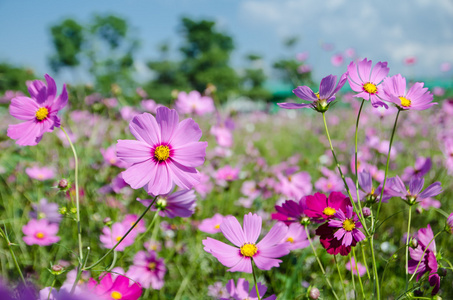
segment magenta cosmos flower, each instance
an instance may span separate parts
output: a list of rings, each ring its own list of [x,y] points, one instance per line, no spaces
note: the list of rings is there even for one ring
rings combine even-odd
[[[408,270],[410,274],[417,273],[416,279],[418,282],[425,273],[429,274],[428,280],[431,286],[435,286],[431,294],[434,295],[439,291],[440,285],[440,278],[437,273],[438,269],[438,265],[436,257],[436,246],[433,232],[429,224],[428,224],[427,228],[421,228],[418,232],[418,236],[417,234],[419,244],[416,249],[409,248],[411,258],[408,262]]]
[[[209,218],[202,220],[198,227],[199,230],[207,233],[214,234],[220,232],[220,226],[223,221],[223,220],[225,218],[222,214],[217,213],[211,218]]]
[[[102,235],[100,236],[100,240],[104,247],[108,249],[112,249],[121,239],[126,233],[129,230],[130,226],[126,226],[125,224],[117,222],[112,225],[111,228],[109,226],[105,226],[102,231]],[[132,230],[125,238],[115,249],[115,251],[124,251],[125,248],[133,244],[138,233],[136,230]]]
[[[340,210],[346,211],[346,207],[351,203],[349,198],[340,192],[332,192],[328,198],[322,193],[316,193],[305,198],[306,208],[303,212],[310,218],[327,220],[330,219]]]
[[[347,247],[351,245],[353,240],[357,242],[365,239],[365,235],[357,228],[362,228],[362,224],[358,221],[358,217],[353,211],[353,206],[347,206],[346,211],[346,215],[342,210],[338,210],[334,216],[338,219],[332,219],[328,221],[329,227],[339,228],[334,234],[334,236],[337,240],[342,241],[342,245]]]
[[[25,171],[28,176],[33,179],[37,179],[38,180],[43,181],[51,179],[55,177],[55,173],[54,169],[46,167],[42,167],[34,166],[30,168],[26,168]]]
[[[278,267],[281,260],[275,259],[284,256],[289,253],[288,243],[280,243],[288,231],[287,226],[280,222],[275,224],[264,238],[258,243],[256,243],[261,231],[262,222],[262,218],[255,214],[250,213],[244,216],[243,229],[235,217],[231,216],[225,218],[220,226],[220,230],[229,241],[233,243],[236,247],[231,246],[217,240],[210,238],[203,240],[204,250],[214,256],[224,265],[230,268],[228,271],[233,272],[239,272],[252,273],[252,260],[259,269],[265,270],[269,270],[273,267]]]
[[[309,246],[309,242],[304,228],[305,227],[298,223],[291,223],[288,227],[288,231],[286,235],[282,240],[281,242],[289,242],[289,249],[292,250],[301,249],[305,248]]]
[[[118,157],[131,165],[123,174],[123,178],[134,190],[143,187],[150,194],[158,195],[169,193],[174,184],[184,189],[190,189],[200,181],[200,176],[195,167],[202,165],[205,159],[207,142],[199,142],[202,132],[197,123],[190,119],[186,119],[180,122],[177,112],[164,107],[158,107],[156,117],[146,113],[134,117],[129,126],[131,132],[138,140],[118,140],[117,149]]]
[[[8,137],[14,139],[18,145],[25,146],[33,146],[38,144],[45,132],[52,132],[55,127],[60,127],[60,120],[57,115],[58,111],[64,108],[68,101],[67,86],[63,85],[62,93],[56,98],[57,87],[53,78],[46,74],[45,77],[47,85],[39,80],[33,81],[28,87],[31,98],[22,96],[13,98],[9,109],[12,116],[25,122],[14,125],[9,125],[7,133]]]
[[[433,94],[428,91],[428,88],[424,88],[424,83],[418,82],[412,85],[408,91],[406,89],[406,79],[399,74],[390,77],[385,79],[382,85],[384,92],[382,96],[384,100],[394,103],[400,110],[424,110],[429,108],[438,103],[432,103],[433,99]]]
[[[50,223],[45,219],[36,220],[32,218],[27,224],[22,227],[23,234],[27,235],[23,237],[24,242],[28,245],[32,245],[36,244],[40,246],[47,246],[57,242],[61,239],[56,235],[59,229],[58,224],[54,223]]]
[[[356,64],[353,60],[349,65],[347,69],[348,71],[348,81],[352,90],[359,93],[353,97],[363,98],[365,100],[370,100],[373,106],[374,107],[383,106],[388,108],[387,104],[381,101],[380,97],[384,94],[380,85],[389,72],[389,68],[387,66],[387,62],[378,62],[372,69],[372,61],[365,59]]]
[[[98,284],[94,279],[90,279],[88,287],[92,292],[100,297],[100,299],[111,300],[135,300],[139,299],[142,293],[142,289],[140,285],[136,283],[130,285],[130,279],[122,275],[118,275],[113,281],[112,275],[108,273],[102,277],[101,281]]]
[[[139,283],[144,288],[150,288],[157,290],[161,289],[164,284],[164,278],[166,271],[166,269],[163,258],[157,258],[156,252],[152,251],[147,252],[143,251],[139,251],[134,257],[133,264],[129,269],[126,276],[135,281]]]
[[[293,90],[293,93],[299,98],[303,100],[309,101],[312,103],[304,103],[300,104],[294,103],[278,103],[279,107],[287,109],[297,109],[302,108],[309,107],[319,112],[325,112],[329,107],[331,102],[335,100],[335,93],[341,89],[345,83],[347,78],[347,74],[345,72],[340,78],[338,84],[336,84],[337,76],[329,75],[321,80],[321,81],[318,93],[314,93],[308,86],[300,86]]]

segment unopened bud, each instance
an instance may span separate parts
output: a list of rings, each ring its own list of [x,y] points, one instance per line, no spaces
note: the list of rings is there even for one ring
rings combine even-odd
[[[77,209],[78,208],[74,207],[70,209],[70,211],[72,214],[76,214],[77,213]]]
[[[112,223],[112,221],[110,217],[106,217],[105,219],[104,217],[103,223],[108,226],[110,226]]]
[[[303,217],[300,222],[300,224],[304,226],[308,226],[310,223],[310,219],[307,217]]]
[[[61,179],[58,183],[58,188],[61,190],[67,190],[69,187],[69,183],[67,179]]]
[[[312,287],[309,293],[310,300],[311,299],[318,299],[320,296],[320,292],[318,288],[314,287]]]
[[[414,249],[418,247],[419,244],[417,239],[413,238],[410,240],[409,246]]]
[[[67,208],[65,207],[61,207],[59,210],[60,214],[65,215],[67,212]]]
[[[53,265],[51,269],[51,273],[54,275],[59,275],[64,271],[64,267],[59,264],[55,264],[57,265]]]
[[[364,217],[366,218],[370,216],[371,216],[371,209],[368,207],[363,207],[362,212]]]

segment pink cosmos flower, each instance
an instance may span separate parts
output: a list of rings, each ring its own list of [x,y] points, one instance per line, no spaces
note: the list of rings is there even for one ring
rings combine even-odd
[[[440,70],[443,72],[447,72],[451,70],[452,66],[452,64],[448,62],[443,62],[440,66]]]
[[[383,95],[380,85],[389,72],[389,68],[387,66],[387,62],[378,62],[372,69],[372,61],[365,59],[356,64],[353,60],[349,65],[347,69],[348,71],[348,81],[352,90],[359,93],[353,97],[363,98],[365,100],[370,100],[373,106],[374,107],[383,106],[388,107],[388,105],[381,101],[380,97]]]
[[[159,215],[163,217],[173,218],[178,216],[179,217],[190,217],[195,212],[196,202],[196,196],[194,190],[182,190],[169,194],[160,195],[157,199],[156,202],[153,206],[153,210],[159,209]],[[141,202],[143,205],[148,206],[152,203],[153,199],[140,199],[136,199]]]
[[[215,126],[211,127],[210,133],[216,137],[216,142],[217,142],[219,146],[230,148],[233,144],[233,134],[231,129],[221,125],[219,126]]]
[[[401,197],[404,201],[410,205],[429,197],[433,197],[441,193],[442,191],[441,183],[438,181],[431,184],[426,189],[422,191],[424,184],[424,178],[416,176],[414,176],[410,179],[409,186],[407,189],[403,182],[399,176],[396,176],[388,179],[388,190],[385,188],[385,192],[392,196],[396,196]]]
[[[264,238],[258,243],[256,243],[261,231],[262,222],[262,218],[255,214],[250,213],[244,216],[243,229],[236,218],[232,216],[226,217],[220,226],[220,229],[226,238],[237,247],[231,246],[217,240],[210,238],[203,240],[204,250],[218,259],[220,263],[230,268],[228,271],[233,272],[239,272],[252,273],[252,260],[259,269],[265,270],[269,270],[273,267],[278,267],[281,260],[275,259],[284,256],[289,253],[288,243],[280,243],[288,231],[287,226],[280,222],[275,224]]]
[[[223,185],[227,184],[224,182],[229,181],[234,181],[238,179],[240,170],[239,168],[234,168],[229,165],[226,165],[226,166],[219,168],[216,173],[215,177],[218,183],[222,185]]]
[[[300,65],[297,69],[297,71],[300,75],[301,74],[309,73],[312,69],[312,67],[311,66],[307,64],[302,64],[304,65]]]
[[[138,216],[134,214],[129,214],[125,216],[122,222],[127,229],[128,227],[128,229],[134,225],[138,218]],[[146,230],[145,221],[143,218],[134,228],[134,232],[135,230],[137,234],[142,233],[144,233]]]
[[[356,242],[358,242],[365,239],[365,235],[357,228],[362,228],[362,224],[358,221],[358,217],[353,211],[352,206],[347,206],[345,214],[341,209],[337,211],[334,216],[339,219],[332,219],[328,221],[329,227],[339,228],[334,234],[334,236],[337,240],[342,241],[342,245],[346,247],[350,246],[353,240]]]
[[[307,247],[310,245],[304,228],[301,224],[297,223],[291,223],[288,228],[288,231],[286,235],[281,241],[282,242],[288,242],[290,243],[288,248],[291,250],[302,249]]]
[[[35,166],[30,168],[26,168],[25,171],[30,178],[35,179],[42,181],[48,180],[53,178],[55,177],[55,173],[54,169],[46,167],[41,167]]]
[[[329,220],[340,210],[346,211],[346,207],[350,204],[350,199],[346,196],[340,192],[332,192],[328,198],[322,193],[315,193],[314,195],[310,195],[305,198],[306,208],[304,212],[307,216],[311,218]]]
[[[140,103],[141,108],[145,111],[151,113],[155,114],[158,106],[154,100],[150,99],[148,100],[142,100]]]
[[[133,263],[135,263],[131,266],[126,274],[126,276],[135,281],[139,283],[142,287],[146,288],[150,288],[157,290],[162,288],[164,284],[164,278],[166,271],[164,260],[161,258],[157,258],[156,252],[152,251],[144,252],[146,251],[140,251],[134,256]]]
[[[130,226],[126,226],[122,223],[117,222],[112,225],[111,228],[109,226],[105,226],[102,231],[100,238],[100,240],[104,247],[108,249],[112,249],[121,239],[126,233],[129,230]],[[125,248],[133,244],[138,233],[133,229],[125,238],[115,249],[115,251],[124,251]]]
[[[293,90],[293,93],[299,98],[303,100],[309,101],[312,103],[304,103],[300,104],[294,103],[277,103],[279,107],[287,109],[296,109],[308,107],[318,111],[319,112],[325,112],[328,108],[331,102],[335,100],[335,94],[342,88],[346,81],[347,77],[347,72],[340,77],[338,84],[337,81],[337,77],[333,75],[329,75],[321,80],[319,91],[318,93],[314,93],[308,86],[300,86]]]
[[[106,149],[100,149],[100,151],[104,159],[105,163],[121,168],[126,168],[130,165],[126,163],[118,158],[116,154],[116,147],[114,144]]]
[[[46,74],[45,76],[47,87],[41,80],[36,80],[29,84],[28,88],[31,98],[22,96],[13,98],[9,109],[12,116],[18,119],[26,122],[15,125],[9,125],[7,133],[8,137],[16,140],[16,144],[23,146],[33,146],[38,144],[45,132],[52,132],[55,127],[60,127],[60,120],[57,113],[67,105],[68,97],[66,86],[63,85],[62,93],[56,98],[57,87],[53,78]]]
[[[344,61],[343,55],[340,53],[336,53],[338,54],[334,54],[331,58],[331,62],[333,66],[338,67],[342,65]]]
[[[175,106],[178,112],[182,114],[191,114],[202,115],[214,112],[215,110],[213,99],[211,97],[203,96],[197,91],[195,90],[188,93],[184,92],[180,92],[176,101]]]
[[[305,52],[297,53],[296,55],[296,59],[299,61],[306,61],[304,60],[308,59],[309,55],[309,52],[307,51],[303,51]]]
[[[213,188],[213,184],[210,180],[210,176],[202,172],[200,172],[200,182],[194,186],[195,191],[201,196],[202,199],[206,198],[207,194],[209,194]]]
[[[423,88],[424,83],[418,82],[412,85],[408,92],[406,89],[406,79],[399,74],[397,74],[384,80],[383,85],[384,94],[382,95],[384,100],[394,103],[400,110],[423,110],[427,109],[438,103],[433,103],[433,96],[428,90],[428,88]]]
[[[446,231],[452,234],[453,234],[453,213],[451,213],[447,219],[446,227]]]
[[[124,161],[132,165],[123,173],[123,178],[134,189],[144,187],[148,194],[156,195],[170,193],[174,183],[184,189],[189,189],[199,182],[200,173],[194,168],[203,164],[206,152],[207,142],[199,142],[202,133],[197,123],[190,119],[186,119],[180,122],[177,112],[164,107],[158,107],[156,118],[150,114],[144,113],[133,118],[129,126],[132,134],[139,140],[118,140],[117,149],[117,156]]]
[[[414,56],[409,56],[404,59],[404,63],[407,65],[413,65],[417,62],[417,58]]]
[[[312,188],[311,177],[308,172],[298,172],[288,171],[288,170],[283,173],[276,174],[280,182],[275,185],[275,190],[280,193],[289,198],[295,199],[299,199],[304,196],[309,194],[312,192]]]
[[[357,267],[354,258],[352,257],[350,261],[349,259],[345,266],[347,270],[351,271],[351,268],[354,275],[358,275],[361,277],[365,275],[366,273],[366,267],[360,263],[358,261],[357,263]],[[352,263],[352,267],[351,265]]]
[[[136,283],[130,285],[130,281],[126,276],[118,275],[113,281],[112,274],[108,273],[102,277],[101,281],[98,283],[93,279],[90,280],[88,287],[94,294],[98,295],[101,299],[110,300],[135,300],[139,299],[142,293],[142,289],[140,285]]]
[[[281,204],[281,206],[275,204],[275,208],[277,212],[271,215],[272,219],[283,221],[287,226],[294,222],[302,222],[304,218],[306,218],[305,212],[306,208],[306,198],[308,197],[303,197],[297,202],[293,200],[287,200]]]
[[[415,166],[413,167],[406,167],[402,176],[401,177],[402,180],[406,182],[410,180],[412,176],[417,176],[422,177],[427,174],[430,170],[432,165],[431,159],[429,157],[427,158],[423,157],[419,157],[416,159]]]
[[[208,291],[207,295],[216,299],[221,299],[227,297],[229,297],[229,294],[226,289],[222,282],[218,281],[213,284],[208,286]]]
[[[61,239],[56,235],[59,229],[59,225],[55,223],[50,223],[45,219],[36,220],[32,218],[27,224],[22,227],[23,234],[27,235],[23,237],[24,242],[28,245],[32,245],[36,244],[40,246],[47,246],[57,242]]]
[[[235,300],[241,300],[245,299],[252,300],[259,300],[255,287],[253,285],[250,290],[249,282],[243,278],[238,278],[236,287],[234,284],[234,279],[229,280],[226,286],[226,289],[230,296],[230,298],[221,298],[221,300],[228,300],[232,298]],[[258,288],[258,292],[261,299],[266,300],[275,300],[277,296],[273,295],[263,298],[267,290],[267,287],[259,282],[257,284]]]
[[[208,218],[203,220],[202,221],[198,226],[198,229],[201,231],[212,234],[220,232],[220,226],[223,221],[225,217],[223,215],[216,213],[212,218]]]
[[[416,279],[418,282],[425,273],[429,273],[429,282],[431,286],[435,286],[432,292],[432,295],[436,295],[439,290],[440,286],[440,278],[437,273],[438,269],[438,265],[436,257],[436,246],[433,232],[429,224],[428,224],[427,228],[421,228],[418,232],[418,236],[417,234],[419,244],[416,249],[409,248],[411,258],[408,263],[409,265],[408,270],[410,274],[417,273]],[[420,265],[416,268],[420,261],[421,261]]]

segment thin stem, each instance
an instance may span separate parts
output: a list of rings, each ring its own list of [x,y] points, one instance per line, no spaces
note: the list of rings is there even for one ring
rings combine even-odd
[[[351,276],[353,285],[353,290],[355,298],[356,298],[356,291],[355,278],[353,272],[351,272]],[[352,262],[352,257],[350,252],[349,255],[349,261],[351,266],[353,265]]]
[[[252,271],[255,284],[256,293],[258,298],[258,300],[261,300],[261,297],[260,297],[258,288],[256,276],[255,271],[254,263],[252,263]]]
[[[335,161],[338,170],[340,174],[349,197],[354,210],[355,211],[364,227],[363,227],[368,237],[369,233],[366,227],[365,222],[362,215],[360,214],[359,213],[352,196],[349,188],[347,184],[343,173],[339,164],[333,147],[328,129],[326,120],[325,116],[325,112],[322,113],[324,125],[326,133],[330,146],[331,152]]]
[[[375,258],[374,250],[374,246],[373,242],[374,242],[373,238],[373,234],[370,239],[369,239],[371,255],[372,257],[372,261],[373,271],[374,281],[376,289],[376,299],[380,300],[380,291],[379,278],[377,270],[377,266]]]
[[[352,269],[356,271],[359,281],[360,286],[361,288],[363,299],[366,299],[362,282],[361,277],[359,273],[357,260],[354,247],[352,247],[352,251],[354,259],[354,266],[351,266]]]
[[[153,217],[153,218],[151,222],[148,226],[146,230],[143,234],[138,237],[137,241],[139,241],[143,239],[143,237],[147,235],[153,226],[153,225],[155,222],[159,214],[160,209],[158,209],[158,210]]]
[[[85,268],[83,269],[85,270],[89,270],[93,268],[103,261],[110,253],[116,249],[116,248],[127,236],[135,227],[141,220],[151,207],[152,207],[156,200],[158,196],[155,196],[155,197],[151,203],[140,216],[137,220],[130,228],[125,234],[117,243],[113,248],[108,251],[108,252],[92,265]]]
[[[69,136],[63,127],[62,125],[60,128],[64,133],[69,143],[73,153],[75,162],[75,184],[76,202],[76,206],[77,214],[76,212],[77,231],[78,235],[79,253],[79,264],[81,264],[83,260],[83,253],[82,249],[83,249],[82,239],[81,224],[80,219],[79,198],[78,176],[78,158],[77,153],[73,144]]]
[[[365,254],[364,249],[364,247],[362,243],[361,245],[361,249],[363,258],[363,262],[366,269],[367,275],[369,280],[371,280],[370,274],[368,268]]]
[[[10,252],[13,259],[13,261],[17,270],[18,271],[22,281],[26,286],[26,282],[23,275],[18,263],[17,259],[13,250],[11,246],[12,244],[7,236],[1,227],[0,228],[0,236],[1,234],[4,238],[6,242],[8,248]]]
[[[408,270],[408,266],[409,246],[410,228],[411,222],[411,218],[412,206],[409,207],[408,220],[407,235],[406,239],[405,252],[405,256],[406,282],[406,289],[409,282],[408,279],[409,275]]]
[[[338,275],[339,275],[342,287],[345,299],[347,299],[346,289],[345,288],[343,279],[340,271],[338,262],[335,254],[334,256],[335,264],[337,269]]]
[[[359,206],[360,212],[363,215],[361,204],[361,201],[359,193],[359,188],[358,169],[358,130],[360,117],[361,113],[365,100],[363,99],[359,110],[356,122],[355,135],[355,174],[356,178],[355,182],[357,197],[357,201]],[[366,226],[366,222],[362,225]]]
[[[309,231],[307,226],[303,226],[305,227],[306,234],[313,252],[317,261],[319,265],[323,275],[331,290],[335,298],[335,299],[339,300],[339,299],[334,290],[332,286],[332,285],[327,277],[326,273],[320,260],[316,252],[311,240]]]
[[[402,110],[398,110],[398,112],[396,116],[390,140],[388,153],[387,158],[385,173],[384,179],[382,185],[378,207],[376,215],[376,220],[378,220],[378,218],[380,211],[383,196],[388,173],[390,157],[391,150],[395,132],[396,132],[396,128],[398,120],[399,115],[401,111]]]
[[[439,235],[444,231],[440,231],[433,237],[425,248],[421,257],[413,274],[409,280],[409,282],[412,281],[413,278],[417,272],[418,269],[420,265],[422,260],[423,260],[425,254],[430,245],[435,239],[438,235]]]
[[[56,282],[56,277],[57,279],[56,275],[54,275],[54,279],[49,290],[49,294],[48,295],[47,300],[50,300],[50,297],[54,286]]]
[[[89,256],[91,249],[90,247],[87,247],[87,254],[83,262],[80,263],[78,268],[76,277],[71,289],[70,293],[73,294],[81,276],[83,270],[86,264],[89,257]]]

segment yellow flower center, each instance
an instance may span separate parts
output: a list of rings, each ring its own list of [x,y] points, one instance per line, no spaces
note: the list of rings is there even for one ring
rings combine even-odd
[[[373,195],[374,195],[375,191],[374,187],[373,189],[372,187],[370,194]]]
[[[406,107],[410,107],[411,105],[411,100],[410,100],[406,98],[401,96],[400,98],[399,96],[399,98],[401,102],[401,106]]]
[[[294,243],[294,239],[292,237],[288,237],[286,240],[287,242]]]
[[[319,99],[320,99],[319,92],[315,93],[316,97]]]
[[[346,219],[343,223],[342,227],[347,231],[353,231],[351,230],[355,229],[355,222],[351,219]]]
[[[148,264],[148,268],[151,270],[154,270],[156,267],[156,263],[154,262],[152,262]]]
[[[218,229],[220,228],[220,224],[216,224],[218,225],[214,225],[216,226],[213,228]]]
[[[170,150],[168,146],[162,145],[155,148],[154,156],[156,159],[160,161],[164,161],[168,159],[170,155]]]
[[[240,249],[241,254],[244,256],[249,257],[253,257],[257,252],[258,248],[254,244],[246,243],[248,244],[244,244]]]
[[[35,234],[35,237],[39,239],[43,239],[45,235],[43,234],[45,233],[39,232]]]
[[[41,121],[47,118],[47,117],[49,113],[47,108],[43,107],[42,107],[38,109],[35,115],[37,119],[37,120]]]
[[[323,213],[327,216],[331,216],[335,214],[336,212],[336,210],[335,209],[330,207],[326,207],[323,211]]]
[[[363,85],[363,88],[367,93],[371,94],[375,94],[377,92],[377,88],[375,84],[368,82]]]
[[[122,299],[122,294],[120,292],[114,291],[111,293],[111,298],[116,300],[121,299]]]
[[[117,236],[116,239],[117,242],[121,240],[122,236]]]

